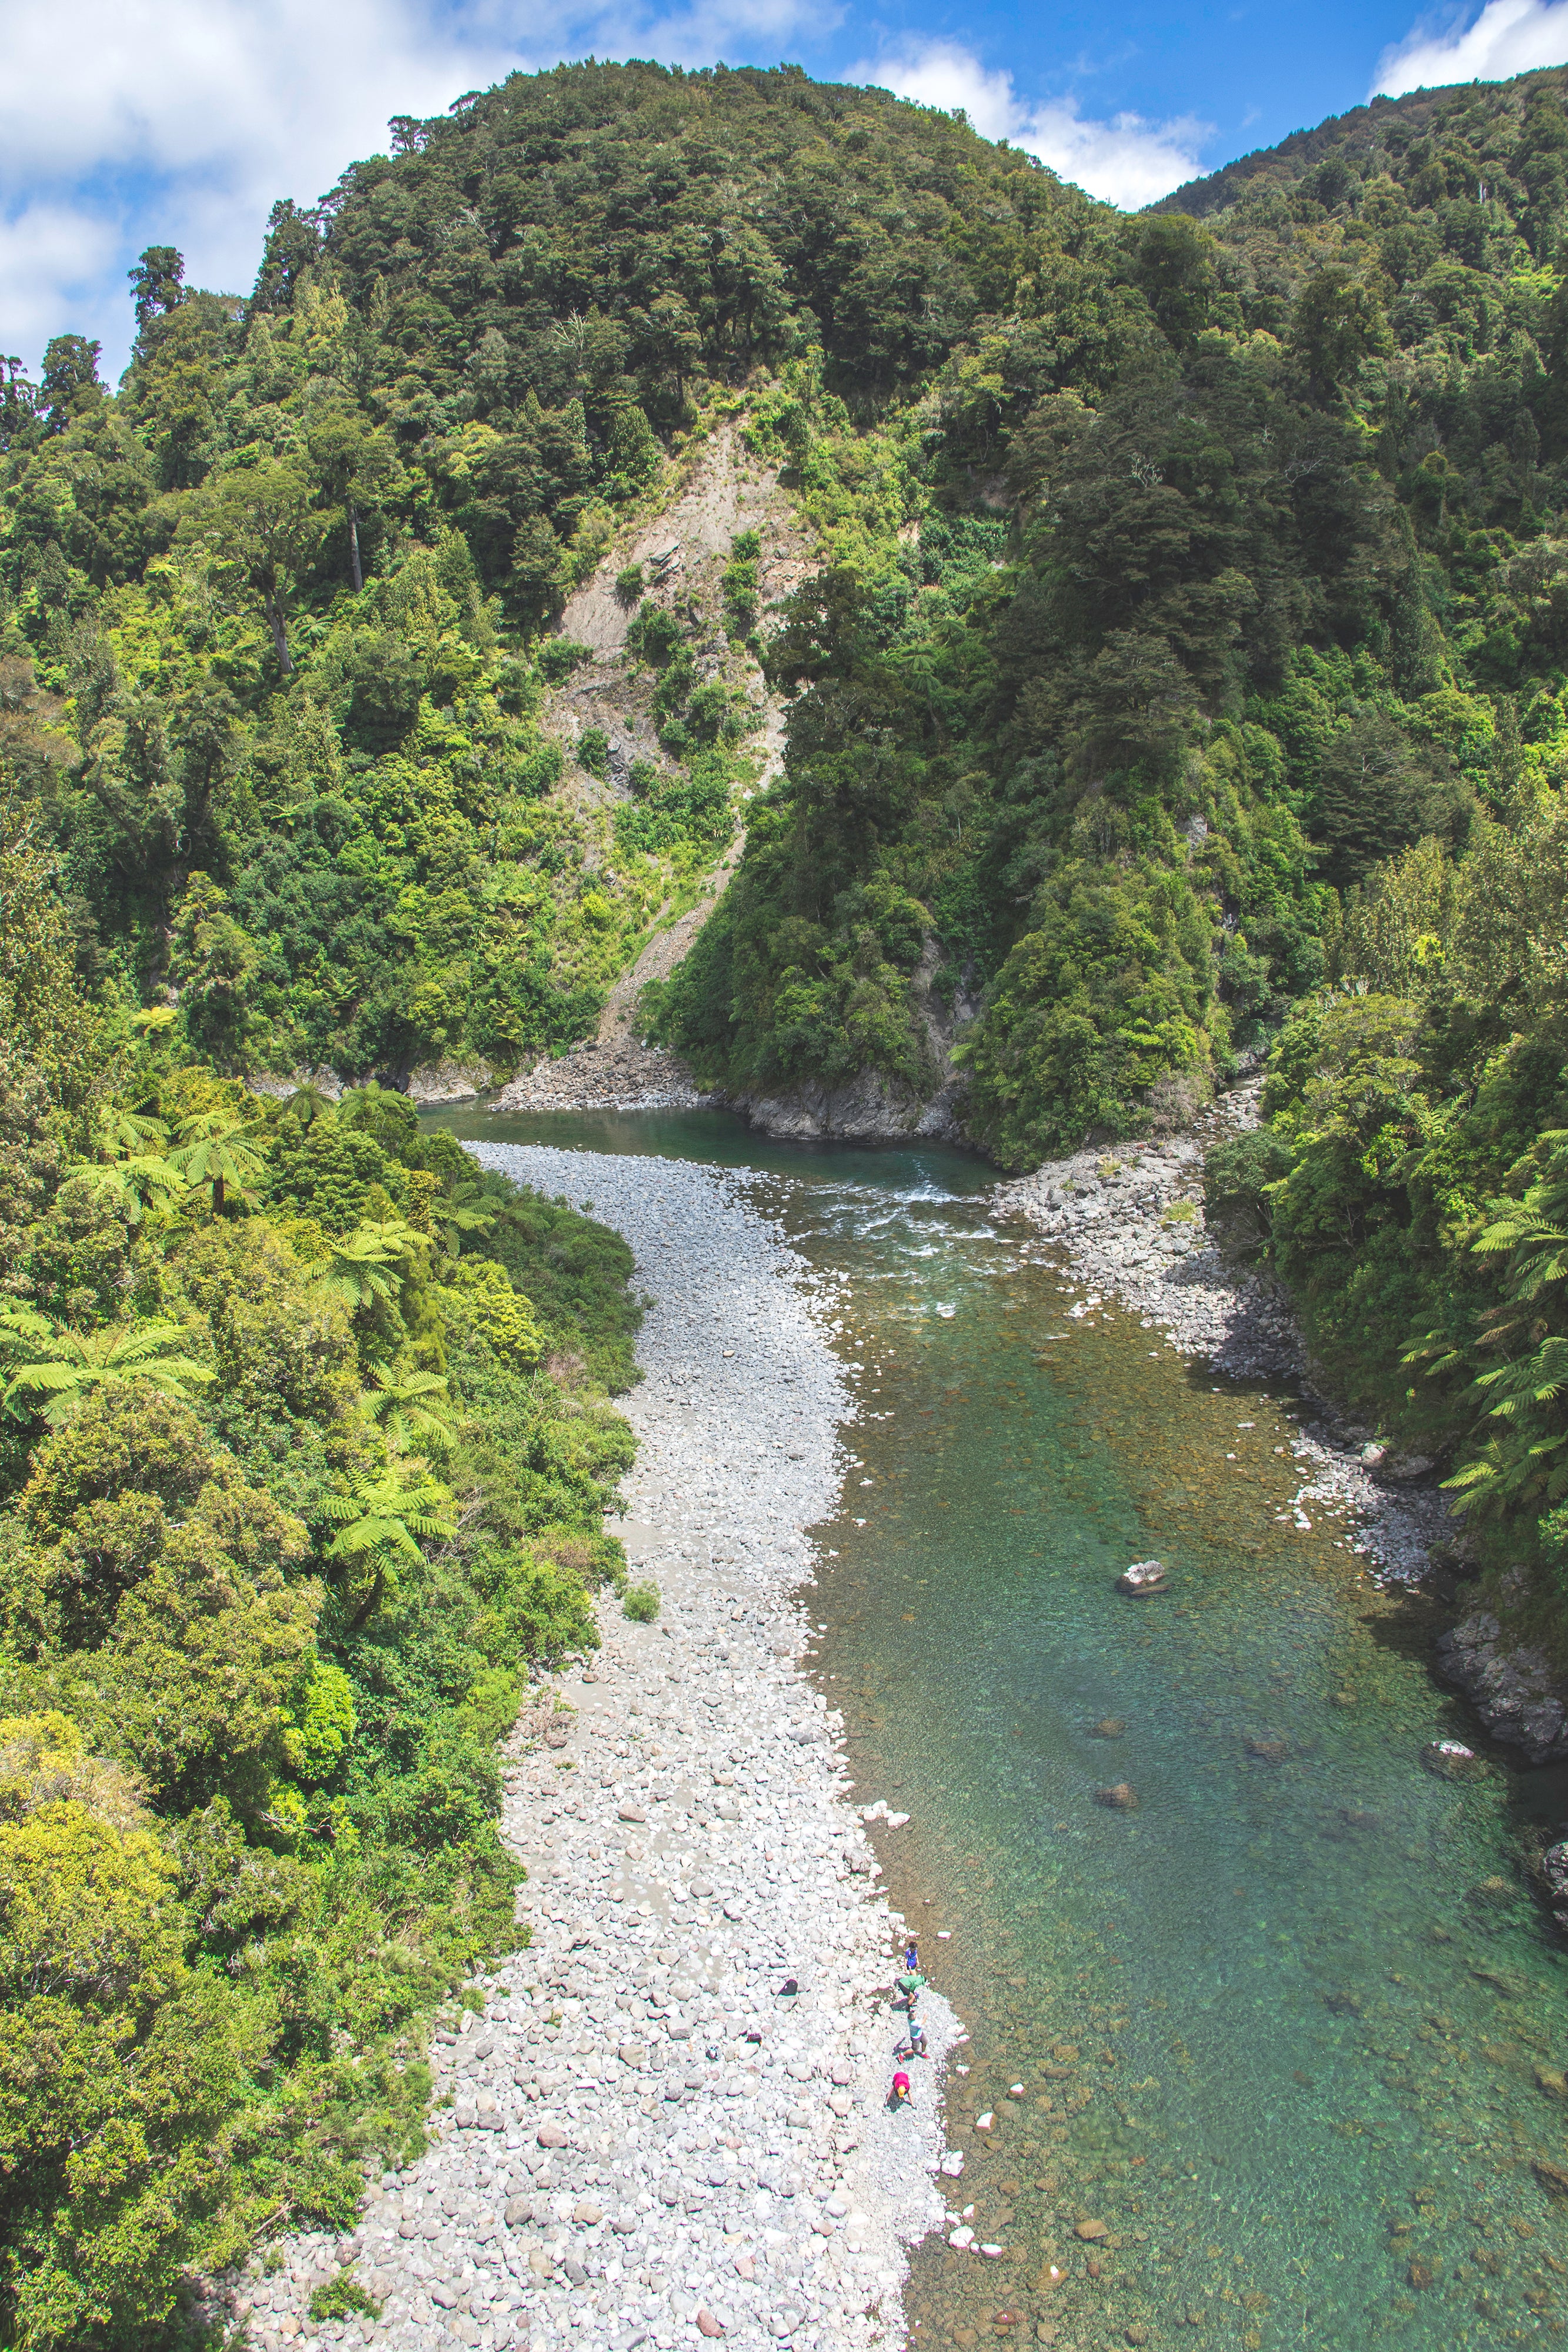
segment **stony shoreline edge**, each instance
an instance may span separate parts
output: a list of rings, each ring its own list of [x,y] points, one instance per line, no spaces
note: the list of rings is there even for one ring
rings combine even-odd
[[[530,1942],[478,1979],[486,2000],[437,2034],[436,2144],[417,2162],[373,2184],[352,2232],[290,2240],[275,2273],[254,2261],[227,2300],[258,2352],[305,2338],[414,2351],[457,2343],[497,2352],[664,2352],[712,2340],[821,2352],[902,2346],[908,2249],[943,2221],[941,2075],[959,2023],[938,1996],[922,1997],[930,2058],[911,2064],[911,2104],[885,2105],[904,2019],[892,2004],[904,1922],[889,1909],[842,1756],[841,1722],[801,1673],[813,1554],[805,1530],[836,1510],[851,1392],[810,1297],[811,1274],[756,1201],[748,1173],[690,1163],[483,1142],[482,1161],[589,1209],[631,1241],[651,1307],[638,1349],[645,1379],[624,1405],[641,1440],[623,1531],[630,1558],[662,1588],[662,1617],[644,1626],[602,1606],[603,1650],[587,1669],[542,1685],[507,1745],[502,1834],[528,1868],[517,1897]],[[347,2271],[381,2306],[379,2316],[312,2321],[309,2296]]]
[[[1179,1355],[1209,1363],[1218,1376],[1246,1381],[1297,1382],[1310,1414],[1291,1443],[1301,1482],[1285,1516],[1304,1533],[1319,1513],[1344,1519],[1347,1545],[1378,1582],[1418,1584],[1427,1576],[1432,1546],[1454,1538],[1454,1526],[1428,1474],[1432,1465],[1389,1459],[1372,1436],[1312,1387],[1303,1339],[1287,1300],[1267,1276],[1229,1262],[1206,1232],[1202,1202],[1204,1155],[1218,1139],[1257,1125],[1261,1082],[1256,1079],[1220,1097],[1180,1134],[1151,1143],[1091,1148],[995,1188],[997,1213],[1019,1216],[1062,1249],[1092,1308],[1112,1295]]]

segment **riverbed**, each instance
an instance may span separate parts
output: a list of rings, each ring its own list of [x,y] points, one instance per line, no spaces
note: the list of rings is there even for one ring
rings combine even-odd
[[[1422,1769],[1426,1743],[1469,1729],[1427,1672],[1432,1627],[1419,1595],[1377,1589],[1342,1525],[1297,1507],[1299,1408],[1286,1386],[1218,1381],[1179,1360],[1139,1318],[1072,1282],[1032,1228],[998,1217],[985,1168],[951,1152],[786,1152],[716,1116],[502,1119],[454,1116],[460,1136],[706,1160],[745,1171],[820,1285],[849,1391],[838,1508],[816,1528],[813,1675],[843,1726],[855,1782],[914,1818],[878,1840],[895,1904],[922,1923],[921,1963],[975,2032],[967,2074],[950,2076],[946,2136],[967,2158],[948,2201],[999,2258],[925,2242],[904,2304],[914,2344],[1031,2337],[1072,2352],[1120,2343],[1489,2347],[1561,2333],[1568,2229],[1539,2168],[1564,2161],[1563,1960],[1527,1891],[1515,1843],[1529,1822],[1568,1811],[1562,1772],[1517,1773],[1495,1758],[1463,1785]],[[1152,1554],[1167,1563],[1169,1591],[1137,1601],[1114,1590],[1120,1569]]]

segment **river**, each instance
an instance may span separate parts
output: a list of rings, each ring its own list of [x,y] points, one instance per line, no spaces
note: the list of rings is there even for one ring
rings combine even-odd
[[[931,2242],[916,2254],[906,2305],[916,2346],[1030,2338],[1078,2352],[1121,2344],[1486,2348],[1561,2336],[1568,2306],[1568,2213],[1534,2168],[1567,2162],[1563,1958],[1530,1895],[1517,1853],[1531,1822],[1568,1814],[1563,1772],[1516,1773],[1495,1759],[1465,1785],[1422,1770],[1426,1742],[1473,1733],[1427,1669],[1434,1625],[1422,1601],[1375,1590],[1333,1521],[1296,1524],[1290,1396],[1281,1388],[1213,1383],[1110,1301],[1092,1307],[1031,1231],[989,1213],[990,1170],[950,1150],[800,1151],[770,1145],[718,1114],[496,1116],[444,1113],[457,1136],[660,1154],[747,1168],[806,1256],[841,1285],[835,1338],[860,1394],[841,1517],[821,1529],[813,1672],[843,1716],[859,1788],[914,1817],[879,1841],[894,1901],[921,1924],[921,1964],[972,2027],[967,2074],[949,2077],[948,2139],[968,2158],[952,2200],[1005,2255],[996,2263]],[[1170,1591],[1135,1601],[1115,1591],[1120,1569],[1153,1553],[1168,1565]]]

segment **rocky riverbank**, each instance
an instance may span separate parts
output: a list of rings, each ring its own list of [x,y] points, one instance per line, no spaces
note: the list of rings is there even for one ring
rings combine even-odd
[[[658,1622],[636,1625],[605,1603],[603,1651],[590,1667],[541,1692],[512,1739],[502,1829],[528,1870],[518,1895],[529,1942],[482,1980],[484,2005],[442,2028],[436,2146],[416,2164],[373,2185],[358,2229],[343,2241],[294,2240],[282,2270],[241,2283],[252,2342],[268,2352],[298,2336],[384,2344],[402,2352],[449,2345],[620,2352],[713,2341],[837,2352],[901,2342],[905,2247],[942,2221],[940,2076],[956,2022],[938,1998],[922,2001],[932,2057],[915,2065],[912,2105],[885,2107],[904,2014],[892,2005],[902,1926],[875,1891],[876,1863],[841,1758],[838,1722],[799,1672],[811,1558],[805,1528],[832,1509],[843,1466],[835,1433],[849,1395],[811,1299],[810,1273],[751,1202],[744,1177],[686,1163],[486,1144],[480,1159],[582,1205],[627,1234],[653,1306],[639,1349],[648,1378],[628,1406],[642,1442],[622,1534],[638,1574],[656,1576],[664,1600]],[[347,2265],[381,2307],[381,2317],[319,2324],[306,2316],[309,2294]]]
[[[578,1047],[558,1059],[546,1059],[501,1087],[486,1107],[493,1111],[636,1110],[703,1108],[716,1099],[701,1090],[685,1064],[663,1049],[644,1045],[622,1027]]]
[[[1181,1134],[1149,1144],[1087,1150],[997,1187],[998,1210],[1020,1215],[1062,1247],[1086,1294],[1085,1312],[1113,1294],[1183,1355],[1205,1359],[1223,1376],[1251,1381],[1291,1381],[1302,1386],[1308,1412],[1291,1447],[1301,1478],[1289,1510],[1304,1531],[1320,1512],[1345,1519],[1349,1542],[1382,1581],[1418,1583],[1427,1575],[1433,1545],[1451,1540],[1455,1530],[1427,1465],[1396,1456],[1310,1389],[1304,1347],[1288,1300],[1270,1277],[1228,1260],[1205,1228],[1202,1162],[1214,1144],[1257,1123],[1261,1081],[1255,1080],[1218,1098]]]

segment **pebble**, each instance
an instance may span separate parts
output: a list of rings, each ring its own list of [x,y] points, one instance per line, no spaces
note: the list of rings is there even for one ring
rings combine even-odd
[[[839,1718],[797,1668],[811,1630],[795,1592],[813,1566],[805,1528],[831,1516],[850,1465],[838,1433],[851,1398],[826,1330],[835,1307],[742,1172],[662,1160],[484,1143],[476,1156],[619,1227],[637,1252],[636,1285],[655,1298],[638,1344],[644,1381],[622,1404],[641,1440],[623,1523],[633,1568],[661,1585],[661,1619],[633,1625],[607,1597],[591,1684],[577,1675],[564,1747],[554,1684],[542,1683],[504,1751],[503,1835],[522,1861],[517,1915],[529,1940],[477,1979],[486,2001],[442,2029],[434,2147],[371,2188],[351,2242],[356,2278],[382,2305],[377,2322],[308,2323],[309,2294],[342,2260],[336,2237],[284,2241],[285,2269],[225,2282],[257,2352],[310,2332],[318,2344],[436,2352],[459,2342],[490,2352],[660,2352],[702,2339],[810,2352],[860,2352],[901,2340],[908,2248],[947,2218],[934,2176],[963,2169],[941,2126],[941,2075],[958,2022],[929,1988],[921,2000],[931,2059],[912,2069],[913,2100],[895,2113],[883,2105],[904,2015],[891,2006],[905,1928],[861,1863],[865,1832],[850,1799]]]
[[[1155,1148],[1123,1146],[1119,1159],[1094,1146],[998,1187],[997,1202],[1064,1241],[1086,1285],[1115,1291],[1134,1309],[1166,1329],[1168,1343],[1185,1353],[1207,1356],[1226,1370],[1276,1378],[1303,1370],[1304,1350],[1287,1301],[1268,1276],[1228,1266],[1207,1237],[1202,1204],[1204,1154],[1209,1144],[1257,1124],[1260,1081],[1230,1091],[1186,1134]],[[1077,1309],[1075,1320],[1102,1307],[1103,1298],[1091,1295]]]

